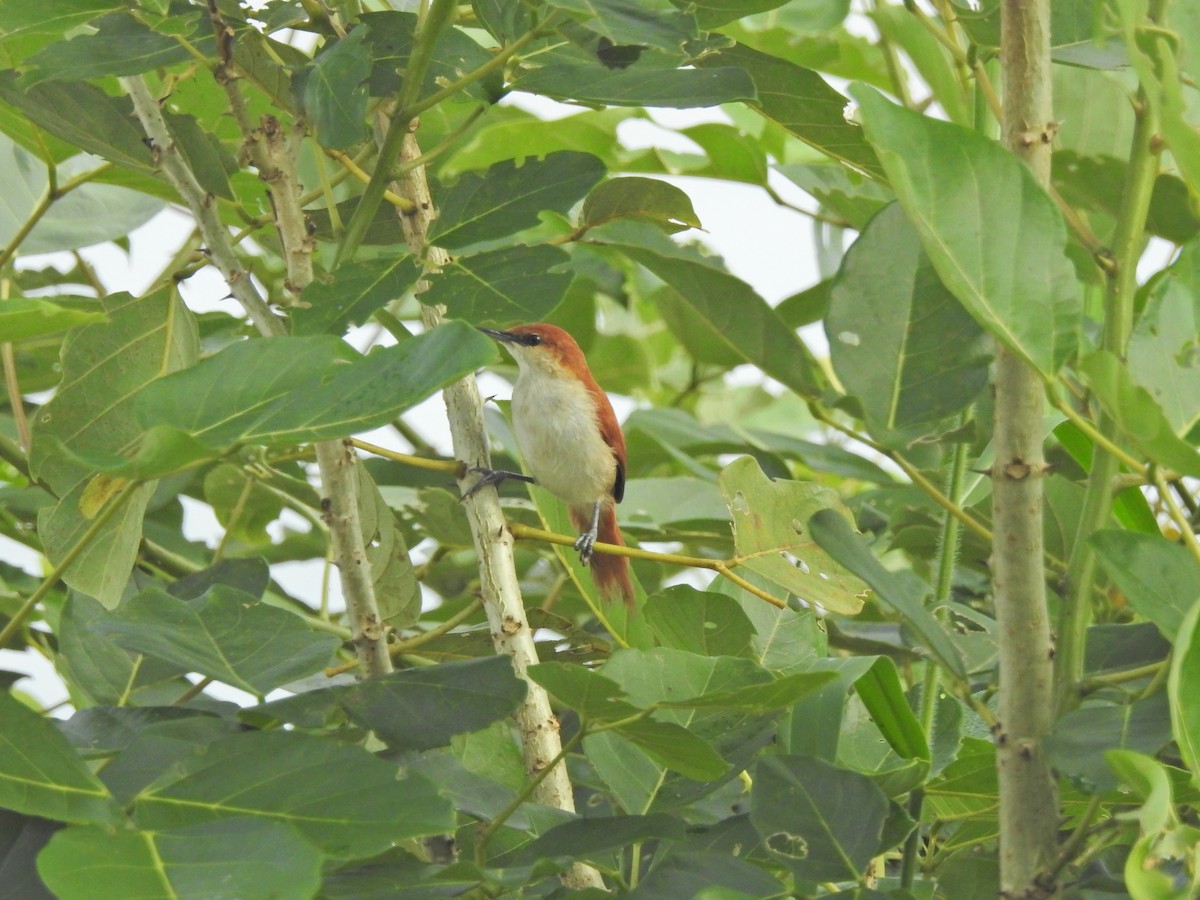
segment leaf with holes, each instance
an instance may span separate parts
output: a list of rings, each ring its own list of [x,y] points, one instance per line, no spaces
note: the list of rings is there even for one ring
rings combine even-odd
[[[806,534],[804,522],[819,509],[832,509],[852,522],[852,516],[831,489],[812,483],[769,479],[762,471],[753,457],[742,457],[724,469],[719,478],[720,486],[732,513],[736,552],[744,566],[809,603],[837,613],[852,615],[861,609],[867,586],[836,562]]]

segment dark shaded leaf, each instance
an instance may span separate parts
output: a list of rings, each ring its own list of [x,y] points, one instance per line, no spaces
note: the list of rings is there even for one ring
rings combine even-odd
[[[262,819],[232,818],[219,821],[157,831],[125,831],[116,833],[95,827],[73,827],[57,833],[38,860],[38,869],[59,900],[93,900],[99,885],[115,896],[219,900],[270,900],[281,897],[311,897],[319,886],[323,855],[291,827]]]
[[[821,510],[808,519],[808,527],[815,541],[836,560],[865,581],[876,593],[879,599],[902,615],[906,624],[913,629],[944,666],[960,677],[965,677],[965,668],[960,654],[941,625],[924,605],[925,586],[909,572],[906,576],[885,570],[844,518],[830,510]]]
[[[620,106],[639,106],[669,108],[713,107],[724,103],[754,100],[757,95],[754,83],[743,69],[731,66],[705,69],[670,69],[634,65],[629,68],[613,70],[604,66],[556,64],[533,70],[515,80],[512,88],[564,100]]]
[[[743,45],[738,45],[698,61],[701,67],[736,66],[748,73],[755,87],[752,105],[761,113],[819,151],[875,177],[881,177],[883,172],[875,153],[864,137],[862,129],[846,120],[845,109],[849,101],[814,71]]]
[[[291,314],[295,324],[294,333],[299,336],[323,333],[343,334],[349,325],[363,325],[375,311],[400,298],[417,282],[421,272],[410,256],[404,254],[342,265],[327,278],[314,280],[301,293],[300,300],[307,305],[295,309]],[[398,230],[393,213],[389,212],[392,241],[398,237]]]
[[[862,110],[866,133],[878,152],[902,206],[920,234],[924,248],[944,284],[990,334],[1049,377],[1074,353],[1081,314],[1074,269],[1065,253],[1067,242],[1066,226],[1054,202],[1036,182],[1027,166],[997,143],[970,129],[907,111],[884,99],[876,90],[860,85],[852,91]],[[1012,264],[1014,257],[1022,260],[1020,267]]]
[[[346,148],[364,139],[367,133],[366,116],[369,99],[366,82],[371,70],[371,60],[363,42],[367,32],[362,29],[354,29],[349,34],[322,50],[315,59],[312,69],[305,73],[303,96],[305,109],[317,132],[317,137],[322,146],[334,149]]]
[[[0,807],[43,818],[74,823],[93,823],[116,827],[124,818],[108,791],[49,720],[37,714],[4,691],[0,696]]]
[[[541,321],[561,302],[574,276],[567,268],[570,258],[566,252],[556,247],[540,245],[511,247],[453,258],[432,281],[430,289],[423,297],[423,302],[445,305],[450,316],[474,323],[488,322],[501,323]]]
[[[452,736],[481,729],[510,715],[525,698],[526,684],[513,674],[510,659],[500,656],[443,664],[439,666],[398,671],[337,692],[338,700],[355,721],[373,730],[393,748],[424,750],[447,745]]]
[[[340,858],[366,857],[383,851],[396,841],[453,829],[452,808],[425,779],[410,776],[398,778],[394,767],[359,747],[293,732],[241,733],[193,752],[135,797],[137,824],[144,830],[158,831],[246,815],[292,826],[329,855]]]
[[[382,425],[441,386],[487,363],[494,355],[493,341],[463,323],[452,323],[363,357],[333,336],[279,337],[239,342],[188,369],[150,384],[135,400],[143,426],[166,425],[188,433],[215,450],[243,443],[294,443],[338,437]]]
[[[590,154],[563,151],[551,154],[539,161],[529,160],[519,166],[512,162],[502,162],[492,166],[485,174],[466,174],[440,196],[440,215],[430,231],[430,242],[451,249],[503,237],[537,224],[540,212],[552,211],[564,214],[603,177],[605,170],[600,160]]]
[[[837,768],[821,760],[802,756],[778,756],[763,758],[756,767],[751,798],[751,819],[772,855],[800,877],[813,881],[858,880],[879,848],[884,822],[888,813],[888,799],[867,776]]]
[[[830,292],[830,312],[824,323],[834,368],[847,391],[858,398],[873,432],[884,439],[911,440],[971,403],[987,382],[990,345],[981,329],[942,284],[922,248],[918,236],[897,203],[875,216],[848,252]]]
[[[123,646],[259,695],[328,666],[340,641],[333,635],[313,631],[296,615],[259,602],[255,597],[219,583],[208,590],[200,599],[188,601],[178,599],[159,589],[150,589],[131,598],[94,626],[98,633],[112,637]]]

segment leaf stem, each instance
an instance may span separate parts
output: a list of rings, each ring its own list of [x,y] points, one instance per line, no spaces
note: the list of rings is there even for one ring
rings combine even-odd
[[[475,599],[462,610],[438,625],[407,639],[389,644],[388,651],[393,658],[411,651],[451,631],[481,608],[483,602],[479,599]],[[349,671],[357,667],[357,662],[350,662],[324,669],[326,676],[331,678]]]
[[[1146,472],[1144,465],[1118,449],[1112,440],[1117,428],[1111,417],[1101,412],[1097,428],[1085,427],[1073,416],[1071,420],[1095,442],[1093,458],[1067,572],[1067,592],[1057,623],[1058,640],[1055,661],[1055,683],[1056,705],[1060,712],[1073,708],[1079,702],[1078,686],[1083,674],[1083,657],[1087,626],[1091,620],[1090,598],[1097,575],[1097,557],[1088,537],[1109,522],[1113,499],[1112,484],[1121,461],[1135,471]],[[1157,114],[1144,86],[1139,86],[1135,125],[1112,251],[1116,274],[1110,274],[1106,295],[1101,348],[1124,360],[1132,327],[1133,311],[1137,287],[1136,268],[1140,257],[1153,188],[1158,173]]]
[[[474,854],[477,865],[486,866],[486,848],[498,829],[526,802],[531,798],[538,785],[565,760],[566,756],[581,742],[586,732],[582,722],[580,729],[568,740],[562,744],[561,750],[530,779],[513,798],[478,834],[475,841]]]
[[[37,606],[60,580],[65,572],[96,537],[105,530],[115,514],[139,486],[142,482],[131,481],[126,484],[99,512],[81,537],[61,559],[38,587],[12,616],[0,633],[0,647],[5,646]]]
[[[456,10],[456,0],[433,0],[426,14],[420,22],[397,99],[397,108],[391,117],[377,157],[376,166],[352,214],[341,243],[338,247],[334,263],[336,268],[351,260],[361,244],[384,196],[387,184],[392,178],[391,167],[398,156],[418,112],[411,109],[420,93],[428,66],[432,62],[434,48],[443,31],[450,25]]]
[[[744,558],[737,557],[726,560],[720,560],[651,551],[633,547],[597,542],[594,547],[595,552],[685,567],[706,569],[716,572],[761,599],[781,609],[786,608],[787,603],[765,591],[733,572],[734,568],[744,564]],[[578,537],[559,534],[520,523],[509,523],[509,529],[515,538],[539,540],[551,544],[573,547]]]

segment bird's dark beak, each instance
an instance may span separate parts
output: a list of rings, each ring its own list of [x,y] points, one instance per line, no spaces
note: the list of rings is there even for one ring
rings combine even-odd
[[[478,327],[478,330],[503,343],[511,343],[516,342],[518,336],[511,332],[483,327]]]

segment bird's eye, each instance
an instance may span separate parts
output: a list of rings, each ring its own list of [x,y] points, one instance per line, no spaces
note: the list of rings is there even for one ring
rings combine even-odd
[[[542,336],[535,334],[530,334],[527,338],[527,344],[530,346],[539,346],[542,342]]]

